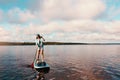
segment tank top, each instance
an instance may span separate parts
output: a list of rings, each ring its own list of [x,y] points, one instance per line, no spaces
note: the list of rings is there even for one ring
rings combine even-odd
[[[39,47],[43,47],[43,39],[42,38],[40,39],[36,39],[36,45]]]

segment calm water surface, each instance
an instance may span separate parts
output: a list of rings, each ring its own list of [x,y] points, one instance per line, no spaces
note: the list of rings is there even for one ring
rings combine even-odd
[[[46,80],[120,80],[120,46],[118,45],[63,45],[59,46],[45,46],[45,58],[46,62],[50,65],[51,69],[49,73],[45,75]],[[0,80],[31,80],[35,79],[36,73],[36,72],[28,66],[32,63],[36,50],[35,46],[0,46]]]

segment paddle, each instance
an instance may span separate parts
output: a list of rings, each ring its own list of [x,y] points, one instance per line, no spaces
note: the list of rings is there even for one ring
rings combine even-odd
[[[34,63],[37,53],[37,49],[33,60],[33,61],[31,65],[31,68],[34,68]]]

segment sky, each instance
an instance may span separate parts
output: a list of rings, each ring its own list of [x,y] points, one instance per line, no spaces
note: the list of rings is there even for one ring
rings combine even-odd
[[[0,41],[23,42],[30,41],[30,42],[35,40],[35,36],[39,33],[41,35],[47,40],[45,41],[51,41],[70,42],[120,42],[120,4],[119,6],[120,0],[0,0]]]

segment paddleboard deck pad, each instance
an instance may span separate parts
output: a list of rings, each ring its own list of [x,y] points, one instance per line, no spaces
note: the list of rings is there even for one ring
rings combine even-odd
[[[43,62],[37,61],[35,59],[34,63],[34,67],[36,71],[44,73],[48,73],[50,69],[50,66],[45,62]]]

